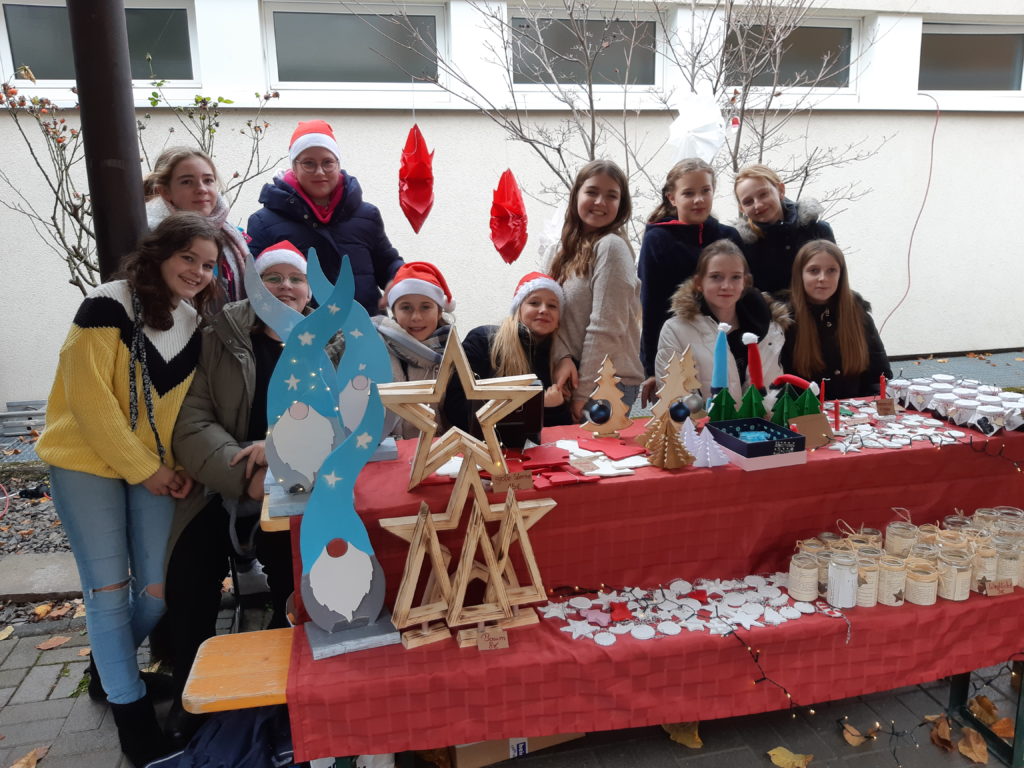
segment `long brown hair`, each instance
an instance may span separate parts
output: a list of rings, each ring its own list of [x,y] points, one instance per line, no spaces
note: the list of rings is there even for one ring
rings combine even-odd
[[[824,253],[834,258],[841,270],[835,294],[830,301],[835,307],[836,334],[839,344],[842,372],[847,375],[861,373],[868,368],[869,359],[864,330],[864,310],[849,287],[848,270],[844,255],[840,248],[832,242],[818,239],[804,244],[795,257],[791,279],[791,302],[794,321],[794,341],[792,357],[795,372],[805,378],[816,379],[826,372],[816,320],[810,309],[803,283],[803,271],[809,261],[817,254]]]
[[[158,330],[168,330],[173,326],[172,314],[173,306],[172,295],[161,274],[161,264],[178,251],[186,249],[196,238],[209,240],[215,243],[219,253],[225,244],[222,230],[200,214],[182,211],[166,217],[155,229],[140,240],[136,250],[124,259],[117,277],[126,280],[139,299],[142,306],[143,321],[147,325]],[[191,300],[199,315],[207,315],[221,292],[219,282],[214,276],[206,287]]]
[[[624,226],[631,216],[631,199],[626,175],[617,164],[609,160],[595,160],[588,163],[578,172],[570,194],[559,246],[548,270],[551,277],[561,284],[573,276],[585,277],[589,274],[593,257],[593,244],[609,233],[615,233],[626,240]],[[607,175],[619,186],[620,192],[619,206],[616,218],[603,228],[587,233],[578,212],[577,201],[579,194],[586,181],[594,176],[602,173]]]
[[[713,167],[706,162],[698,158],[685,158],[674,165],[670,170],[661,191],[661,203],[648,217],[647,222],[652,223],[668,217],[674,217],[678,214],[676,207],[669,201],[668,196],[675,188],[679,181],[685,174],[700,171],[710,174],[712,190],[716,187],[716,175]]]

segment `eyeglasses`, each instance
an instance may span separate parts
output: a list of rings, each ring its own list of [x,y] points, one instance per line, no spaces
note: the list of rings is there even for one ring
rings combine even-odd
[[[338,164],[337,160],[329,159],[320,163],[310,160],[304,160],[298,162],[299,167],[304,171],[308,173],[316,173],[318,169],[322,169],[326,173],[330,173],[334,171],[338,168]]]
[[[264,283],[275,286],[280,286],[286,281],[293,286],[299,286],[307,284],[307,279],[305,275],[293,275],[289,277],[274,273],[271,273],[261,276]]]

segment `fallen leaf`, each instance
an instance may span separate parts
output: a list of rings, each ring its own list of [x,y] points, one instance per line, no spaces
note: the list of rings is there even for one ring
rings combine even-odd
[[[979,695],[972,698],[968,701],[968,707],[971,713],[975,715],[978,719],[986,725],[990,726],[998,720],[998,708],[987,696]]]
[[[140,671],[148,673],[158,673],[160,670],[162,662],[158,660],[154,662],[148,666],[144,668]]]
[[[33,613],[37,620],[44,618],[53,610],[53,603],[46,603],[35,607]]]
[[[86,614],[86,609],[84,604],[79,604],[76,609],[72,617],[74,619],[83,618]]]
[[[19,535],[26,537],[32,535],[35,531],[34,527],[33,529],[22,530],[15,532]]]
[[[997,721],[991,725],[991,730],[993,734],[1001,738],[1010,739],[1014,739],[1015,729],[1015,724],[1013,720],[1007,716]]]
[[[846,722],[842,720],[841,725],[843,732],[843,738],[852,746],[860,746],[865,742],[874,738],[878,730],[877,727],[871,729],[866,733],[862,734],[858,729]]]
[[[933,723],[946,716],[943,714],[934,714],[932,715],[925,715],[923,719],[928,722]]]
[[[54,636],[34,646],[40,650],[49,650],[60,646],[68,642],[72,638],[65,636]]]
[[[11,766],[11,768],[34,768],[43,757],[48,753],[49,746],[35,748],[25,755]]]
[[[699,720],[691,722],[686,722],[666,724],[662,724],[662,728],[666,731],[672,740],[689,748],[694,749],[699,749],[703,747],[703,743],[698,733]]]
[[[1015,361],[1020,362],[1024,362],[1024,357],[1017,357],[1016,356]]]
[[[807,755],[794,753],[784,747],[777,747],[766,752],[770,758],[772,763],[780,768],[805,768],[813,759],[813,755]]]
[[[21,453],[20,449],[3,449],[3,454],[7,456],[16,455]]]
[[[13,634],[14,628],[12,625],[9,625],[0,630],[0,641],[6,640],[8,638]]]
[[[228,576],[223,579],[222,584],[222,593],[229,593],[233,591],[232,577]]]
[[[49,614],[48,618],[53,619],[62,617],[70,611],[72,607],[70,603],[65,603],[60,607],[54,610]]]
[[[91,648],[86,647],[79,650],[78,655],[81,657],[91,656]]]
[[[958,743],[958,750],[966,757],[976,764],[988,764],[988,749],[983,738],[979,732],[969,727],[962,728],[963,737]]]
[[[950,361],[947,359],[938,359],[934,362],[941,363],[947,363]]]
[[[932,743],[946,751],[952,751],[954,747],[951,737],[950,725],[948,719],[945,715],[941,715],[934,721],[930,736]]]

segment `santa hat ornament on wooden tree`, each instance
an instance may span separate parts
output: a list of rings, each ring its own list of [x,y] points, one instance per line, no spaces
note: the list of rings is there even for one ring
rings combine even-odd
[[[433,185],[434,179],[432,168],[433,151],[429,151],[418,125],[414,124],[410,130],[402,154],[399,172],[399,201],[401,209],[415,232],[419,232],[434,203]]]
[[[527,241],[527,217],[521,191],[510,169],[506,169],[500,178],[498,186],[494,191],[490,219],[491,239],[495,247],[505,262],[511,264],[517,260]]]

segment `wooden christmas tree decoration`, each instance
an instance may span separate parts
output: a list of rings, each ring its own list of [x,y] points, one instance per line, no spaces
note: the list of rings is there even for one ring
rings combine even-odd
[[[694,462],[694,458],[684,446],[680,437],[678,425],[668,417],[658,417],[650,422],[657,425],[657,430],[650,438],[646,445],[649,455],[648,459],[652,465],[667,469],[676,469],[681,467],[688,466]]]
[[[442,620],[447,616],[451,594],[451,585],[447,570],[447,561],[442,551],[427,503],[421,503],[415,526],[391,620],[397,628],[403,629],[419,623],[419,628],[403,632],[401,641],[407,649],[449,638],[450,632]],[[425,556],[429,557],[431,569],[430,578],[425,586],[423,600],[417,608],[412,607],[416,587],[420,577]]]
[[[459,562],[453,579],[452,594],[446,620],[450,627],[512,618],[512,608],[502,582],[502,577],[491,540],[487,534],[484,522],[483,511],[478,505],[474,504],[463,544]],[[476,555],[478,551],[483,557],[484,577],[487,584],[495,586],[491,599],[476,605],[465,606],[466,591],[476,572]]]
[[[695,368],[688,348],[677,358],[674,353],[669,361],[657,395],[658,399],[652,409],[653,416],[642,434],[637,437],[637,442],[645,446],[649,453],[649,460],[652,465],[667,469],[674,469],[692,464],[693,458],[682,444],[679,431],[681,423],[687,419],[689,411],[683,401],[689,393],[686,383],[695,381]]]
[[[505,474],[507,470],[495,429],[495,424],[541,391],[532,385],[536,378],[533,374],[476,381],[456,332],[451,329],[435,380],[391,383],[379,385],[381,400],[388,409],[417,427],[420,431],[408,488],[413,488],[453,456],[461,454],[468,460],[472,456],[475,461],[494,474]],[[443,401],[452,373],[456,374],[465,392],[467,400],[481,400],[488,401],[476,412],[484,439],[480,440],[457,428],[451,428],[435,443],[434,438],[437,432],[437,409]]]
[[[623,401],[621,392],[616,385],[621,381],[615,374],[615,368],[610,358],[606,355],[600,367],[595,389],[591,395],[592,402],[587,411],[587,420],[580,428],[592,432],[595,437],[619,437],[619,431],[628,428],[633,422],[628,418],[629,408]]]
[[[724,421],[737,418],[736,404],[727,387],[723,388],[714,396],[708,413],[710,422]]]
[[[692,455],[696,448],[698,437],[697,430],[691,417],[688,417],[684,422],[680,432],[683,445]]]
[[[766,411],[763,402],[763,397],[757,389],[752,386],[747,388],[743,395],[738,411],[737,418],[764,418]]]

